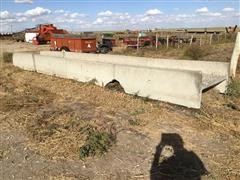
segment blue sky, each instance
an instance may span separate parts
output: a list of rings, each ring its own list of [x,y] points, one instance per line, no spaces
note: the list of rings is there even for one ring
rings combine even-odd
[[[5,32],[10,31],[12,26],[13,31],[17,31],[34,26],[40,23],[52,23],[61,28],[64,28],[70,31],[83,31],[106,30],[116,30],[133,29],[135,30],[153,28],[182,28],[193,27],[228,26],[239,25],[240,17],[238,0],[201,0],[186,0],[182,1],[178,0],[114,0],[116,1],[110,0],[71,0],[67,1],[59,0],[1,0],[1,18],[0,22],[1,26],[0,32]]]

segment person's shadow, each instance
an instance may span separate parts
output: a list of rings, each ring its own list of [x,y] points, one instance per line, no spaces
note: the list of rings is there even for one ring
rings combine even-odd
[[[152,164],[150,172],[150,179],[153,180],[200,180],[202,175],[208,174],[208,172],[204,166],[203,162],[200,159],[194,152],[186,150],[184,147],[184,143],[180,135],[175,133],[162,133],[161,141],[156,148],[156,150]]]

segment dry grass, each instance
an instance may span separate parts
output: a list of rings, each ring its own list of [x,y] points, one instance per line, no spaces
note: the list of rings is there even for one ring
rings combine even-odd
[[[89,129],[93,128],[101,132],[112,133],[114,134],[122,128],[131,128],[152,134],[151,129],[151,123],[157,119],[161,121],[171,118],[173,123],[181,122],[185,118],[192,118],[192,112],[185,108],[169,105],[165,103],[137,98],[119,92],[115,92],[90,84],[84,84],[72,81],[37,74],[29,72],[23,72],[9,66],[1,72],[1,93],[6,95],[1,96],[1,111],[7,113],[14,113],[18,112],[18,116],[14,121],[17,123],[18,129],[20,125],[32,140],[29,145],[36,151],[50,158],[56,159],[60,158],[78,159],[78,149],[86,142]],[[231,110],[226,105],[227,100],[224,97],[213,92],[204,96],[204,103],[201,111],[193,111],[200,123],[192,124],[195,126],[207,126],[212,129],[219,130],[225,129],[226,132],[238,134],[240,132],[239,119],[239,111],[233,109]],[[185,112],[180,118],[178,112]],[[38,87],[31,85],[38,84]],[[228,121],[224,120],[229,117]]]
[[[131,129],[137,132],[153,137],[159,138],[159,130],[166,130],[170,127],[183,128],[182,134],[185,138],[186,144],[190,147],[195,147],[194,140],[186,133],[193,129],[199,133],[204,133],[207,139],[223,136],[223,140],[229,148],[228,153],[223,157],[217,154],[211,160],[218,163],[219,169],[215,163],[209,162],[212,166],[216,168],[216,173],[229,173],[224,166],[230,159],[232,164],[228,167],[234,169],[239,166],[237,160],[231,159],[239,151],[240,143],[239,139],[240,125],[240,111],[230,108],[226,105],[231,102],[237,104],[240,98],[230,99],[213,91],[204,94],[203,101],[203,105],[201,110],[193,110],[156,101],[148,100],[109,90],[87,83],[82,83],[20,70],[7,64],[0,72],[0,113],[4,115],[6,121],[0,121],[1,129],[11,129],[22,131],[29,138],[28,147],[49,159],[68,159],[75,160],[79,159],[79,150],[87,141],[90,128],[103,133],[110,133],[116,135],[120,131],[124,129]],[[199,147],[199,153],[205,153],[210,155],[214,152],[203,150]],[[210,149],[212,144],[208,144]],[[225,142],[226,137],[229,140]],[[161,124],[160,128],[157,124]]]
[[[193,59],[198,60],[196,59],[211,61],[229,61],[231,58],[233,48],[235,43],[231,42],[229,43],[224,43],[209,45],[205,45],[200,47],[198,44],[196,44],[190,47],[189,45],[184,45],[180,46],[180,48],[175,47],[171,47],[167,48],[163,46],[159,47],[157,50],[153,47],[143,48],[138,51],[135,49],[130,48],[126,49],[119,50],[115,52],[112,52],[112,54],[125,55],[131,56],[146,57],[156,58],[177,59]]]
[[[211,46],[207,47],[200,47],[195,45],[190,47],[189,47],[185,49],[184,54],[184,56],[183,56],[185,60],[186,58],[189,59],[198,60],[207,55],[211,53]]]
[[[24,75],[23,82],[15,82],[13,79],[22,73],[16,69],[6,65],[1,74],[1,93],[5,95],[0,96],[0,111],[6,113],[18,112],[18,116],[12,123],[12,127],[24,130],[26,135],[33,140],[28,144],[31,148],[51,159],[60,159],[65,158],[74,159],[78,159],[78,153],[79,149],[85,142],[87,140],[90,129],[113,134],[115,133],[114,124],[112,118],[112,112],[108,112],[107,116],[103,115],[104,110],[98,107],[98,103],[94,102],[89,103],[85,103],[62,97],[56,99],[57,95],[48,89],[43,89],[43,87],[36,87],[26,83],[30,81],[24,79],[29,75]],[[63,86],[67,88],[70,84],[74,85],[73,89],[82,88],[86,88],[91,93],[97,89],[101,89],[102,93],[105,90],[90,84],[86,84],[81,87],[77,83],[67,80],[59,80],[63,83],[67,83]],[[107,91],[109,95],[112,91]]]

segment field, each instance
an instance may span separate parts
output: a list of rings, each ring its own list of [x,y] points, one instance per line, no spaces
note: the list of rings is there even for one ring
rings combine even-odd
[[[3,179],[117,179],[157,179],[157,176],[179,179],[198,179],[202,174],[202,179],[240,179],[240,173],[240,66],[238,66],[236,79],[229,88],[228,94],[224,95],[212,90],[203,94],[202,108],[198,110],[183,107],[139,97],[128,95],[124,93],[96,86],[91,83],[81,83],[74,81],[21,70],[8,63],[2,63],[0,71],[0,173]],[[152,57],[157,57],[177,59],[181,58],[192,59],[185,52],[190,49],[187,47],[179,49],[160,49],[156,52],[153,48],[139,51],[133,50],[126,50],[112,53]],[[199,56],[200,60],[230,61],[234,43],[222,43],[203,48]],[[167,164],[169,171],[157,174],[158,162],[171,156],[174,152],[179,155],[174,162]],[[14,43],[10,41],[1,41],[4,49],[22,50],[31,46],[23,43]],[[201,164],[201,167],[189,167],[185,164]],[[39,50],[34,47],[30,47],[34,50]],[[168,144],[172,146],[161,147]],[[162,147],[161,157],[159,152]],[[46,49],[49,47],[40,47]]]

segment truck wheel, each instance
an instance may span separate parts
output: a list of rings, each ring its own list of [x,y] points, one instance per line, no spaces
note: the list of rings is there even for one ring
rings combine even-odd
[[[68,47],[64,46],[60,48],[60,51],[64,51],[63,50],[67,52],[69,52],[70,51]]]
[[[101,53],[104,54],[108,53],[109,52],[109,48],[105,47],[102,47],[100,50]]]

